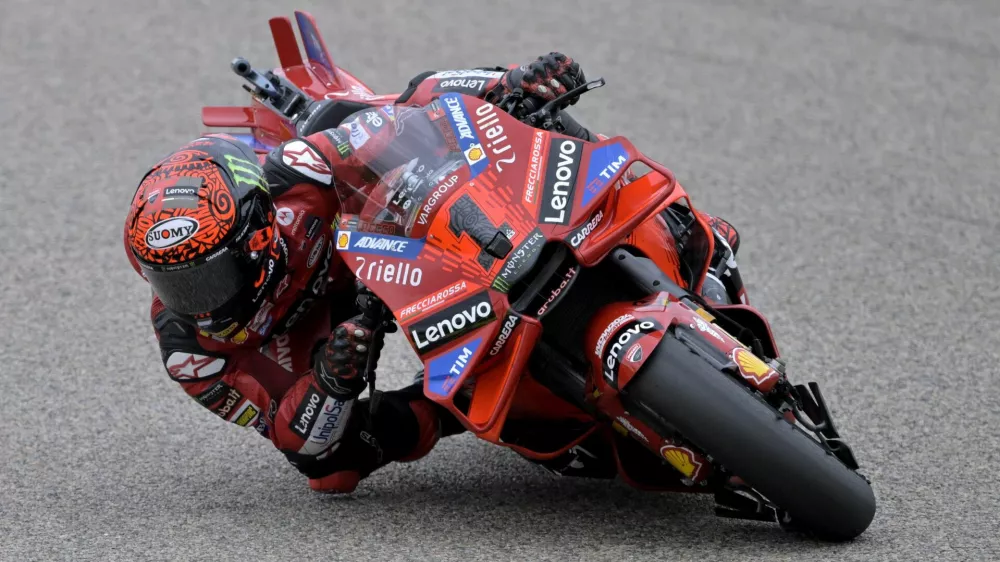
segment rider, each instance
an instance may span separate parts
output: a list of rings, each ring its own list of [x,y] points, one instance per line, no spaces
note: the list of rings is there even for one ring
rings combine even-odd
[[[250,148],[229,135],[213,134],[194,140],[160,161],[145,175],[133,198],[124,233],[129,260],[153,288],[151,316],[167,372],[189,395],[219,417],[241,426],[252,427],[269,439],[308,480],[312,489],[325,492],[351,492],[362,478],[391,461],[413,461],[427,454],[441,436],[459,432],[462,427],[423,394],[421,380],[401,390],[384,392],[373,414],[367,400],[357,400],[365,385],[362,375],[370,352],[377,357],[381,343],[373,350],[372,325],[360,315],[359,296],[350,272],[334,250],[331,227],[339,203],[331,185],[337,180],[364,172],[356,151],[379,132],[379,108],[372,108],[351,124],[308,134],[278,146],[262,163]],[[424,106],[443,93],[452,91],[494,100],[516,88],[546,100],[585,82],[578,64],[560,53],[551,53],[530,64],[505,70],[498,68],[423,73],[415,78],[396,103]],[[580,139],[597,140],[590,132],[570,121]],[[332,104],[318,104],[308,120],[319,119]]]

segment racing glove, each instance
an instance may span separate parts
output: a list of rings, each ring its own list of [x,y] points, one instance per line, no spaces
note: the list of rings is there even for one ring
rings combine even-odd
[[[356,398],[366,386],[364,376],[370,353],[374,355],[376,362],[385,343],[382,339],[373,347],[372,331],[362,324],[362,316],[358,315],[338,325],[316,356],[314,367],[314,374],[318,387],[329,395],[343,401]]]
[[[525,93],[549,101],[569,90],[586,83],[585,75],[578,64],[562,53],[552,52],[547,55],[541,56],[534,62],[509,70],[501,79],[499,87],[503,90],[497,93],[497,98],[518,88],[522,89]],[[575,104],[579,97],[569,100],[569,104]]]

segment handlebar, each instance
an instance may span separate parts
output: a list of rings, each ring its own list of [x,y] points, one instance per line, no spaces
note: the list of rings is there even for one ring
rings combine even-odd
[[[578,86],[547,102],[534,96],[525,96],[523,91],[519,87],[505,96],[496,104],[522,121],[536,128],[547,130],[554,130],[572,136],[581,136],[584,130],[578,123],[567,115],[561,114],[561,110],[568,106],[570,100],[594,89],[604,86],[606,82],[602,77]]]
[[[248,81],[250,86],[243,84],[244,88],[261,103],[287,119],[294,121],[313,104],[314,100],[289,81],[269,71],[263,74],[254,69],[248,60],[238,56],[231,63],[231,68],[234,73]]]

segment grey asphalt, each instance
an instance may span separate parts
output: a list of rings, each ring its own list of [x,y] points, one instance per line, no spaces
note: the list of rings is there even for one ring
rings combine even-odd
[[[421,560],[1000,560],[1000,334],[997,239],[1000,204],[1000,4],[992,0],[829,0],[545,2],[277,2],[0,0],[0,414],[0,560]],[[876,490],[880,508],[871,529],[852,544],[824,545],[764,525],[717,520],[707,498],[640,493],[618,483],[561,479],[469,436],[447,440],[422,462],[389,467],[371,476],[352,497],[318,497],[268,443],[252,432],[221,423],[182,393],[164,374],[148,323],[148,290],[125,262],[120,232],[130,196],[146,165],[200,132],[199,106],[246,100],[228,60],[242,54],[261,67],[276,63],[266,19],[301,7],[315,13],[336,61],[381,92],[399,91],[417,71],[524,61],[555,48],[567,52],[609,85],[583,99],[574,113],[594,129],[628,135],[645,152],[672,168],[702,208],[731,219],[742,232],[741,264],[752,300],[769,318],[796,380],[818,380]],[[384,356],[385,381],[402,386],[417,361],[398,339]]]

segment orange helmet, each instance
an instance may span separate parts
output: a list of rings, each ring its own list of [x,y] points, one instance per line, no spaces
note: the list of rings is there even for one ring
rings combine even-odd
[[[287,257],[285,242],[279,234],[273,203],[257,157],[249,146],[228,135],[212,134],[192,141],[156,164],[142,180],[133,198],[125,226],[125,241],[132,265],[147,279],[156,295],[169,310],[217,337],[229,336],[253,317],[285,272]]]

